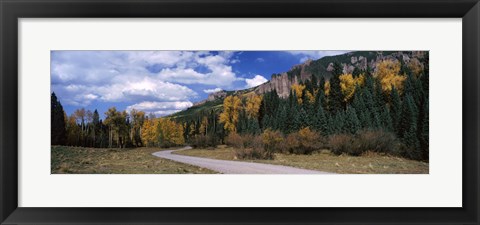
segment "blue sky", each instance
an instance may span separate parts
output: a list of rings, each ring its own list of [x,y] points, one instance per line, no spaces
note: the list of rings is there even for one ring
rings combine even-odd
[[[97,109],[102,117],[104,112],[110,107],[114,106],[119,110],[130,110],[134,108],[149,113],[154,113],[158,116],[164,116],[188,108],[195,102],[205,99],[211,93],[220,90],[232,90],[243,89],[259,85],[269,80],[272,74],[288,71],[291,67],[308,59],[317,59],[327,55],[335,55],[345,53],[344,51],[51,51],[51,89],[58,97],[68,115],[77,109],[82,107],[92,111]]]

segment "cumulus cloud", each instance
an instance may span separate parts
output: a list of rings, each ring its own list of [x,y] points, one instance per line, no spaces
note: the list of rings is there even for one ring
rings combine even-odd
[[[153,113],[157,116],[165,116],[185,109],[190,107],[194,104],[193,103],[189,101],[182,101],[164,102],[160,102],[144,101],[146,102],[141,102],[127,107],[127,111],[130,111],[134,109],[147,112],[148,113]]]
[[[62,104],[85,107],[96,101],[101,102],[118,102],[127,103],[182,101],[198,97],[197,93],[186,85],[211,85],[221,88],[232,88],[234,83],[240,80],[233,71],[230,64],[240,62],[234,52],[223,51],[218,53],[201,51],[76,51],[51,51],[51,79],[52,91],[56,92],[61,98]]]
[[[218,92],[223,90],[220,88],[216,88],[214,89],[205,89],[203,90],[205,93],[209,93],[207,94]]]
[[[255,87],[268,81],[267,79],[260,75],[256,75],[255,77],[250,79],[248,78],[245,79],[246,85],[245,87],[248,88]]]
[[[130,81],[126,78],[119,77],[115,82],[99,85],[83,85],[79,84],[61,85],[53,85],[52,88],[59,96],[62,96],[62,100],[65,104],[84,107],[89,105],[95,100],[105,102],[135,102],[151,100],[152,101],[180,101],[189,99],[189,98],[198,96],[196,92],[185,86],[162,81],[146,77],[139,79],[132,78]]]
[[[321,58],[325,56],[330,56],[343,54],[348,52],[350,51],[287,51],[287,53],[301,57],[300,60],[300,62],[304,62],[309,59],[313,59],[313,60]]]

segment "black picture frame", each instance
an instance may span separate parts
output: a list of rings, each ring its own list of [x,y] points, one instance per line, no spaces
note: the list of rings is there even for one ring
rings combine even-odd
[[[274,0],[144,0],[140,1],[130,0],[109,1],[105,0],[0,0],[0,13],[1,17],[0,34],[0,147],[0,224],[245,224],[479,224],[479,169],[478,138],[479,122],[478,118],[479,98],[479,59],[480,5],[477,0]],[[213,17],[217,18],[238,17],[262,18],[269,17],[296,17],[311,18],[316,17],[421,18],[462,18],[463,52],[462,84],[463,90],[463,207],[459,208],[26,208],[17,206],[18,196],[18,155],[18,22],[18,18],[64,18],[86,17],[90,18],[155,17]]]

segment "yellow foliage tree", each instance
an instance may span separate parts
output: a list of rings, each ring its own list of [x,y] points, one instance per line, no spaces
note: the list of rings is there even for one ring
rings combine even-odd
[[[339,76],[341,90],[344,96],[344,101],[346,102],[350,100],[353,96],[354,95],[356,86],[361,86],[363,85],[365,80],[365,76],[363,74],[355,78],[354,78],[352,74],[343,74]]]
[[[157,143],[156,127],[157,125],[156,119],[146,119],[143,124],[141,131],[141,138],[144,145],[148,147],[155,146]]]
[[[206,135],[208,127],[208,120],[206,116],[205,115],[202,119],[199,129],[200,134],[205,135]]]
[[[157,134],[158,144],[162,147],[168,147],[180,145],[183,145],[185,142],[183,135],[183,125],[179,123],[178,124],[173,121],[169,119],[163,118],[157,119],[158,123],[157,124]]]
[[[262,100],[262,96],[257,95],[253,94],[247,98],[245,109],[248,117],[251,118],[257,118],[258,116],[258,114]]]
[[[378,62],[374,75],[375,78],[379,79],[382,86],[382,90],[387,93],[390,93],[393,85],[399,92],[403,91],[403,82],[405,81],[406,77],[405,75],[401,75],[400,72],[400,66],[401,66],[399,61],[387,60],[385,60],[379,63]]]
[[[225,131],[226,130],[230,132],[236,132],[236,124],[238,123],[239,117],[239,113],[242,107],[242,104],[240,98],[236,96],[229,96],[224,99],[223,107],[223,111],[220,115],[219,121],[224,124]]]
[[[303,100],[302,101],[303,93],[304,88],[305,90],[305,85],[297,84],[293,84],[291,87],[291,88],[295,93],[297,97],[297,100],[299,104],[302,104]]]
[[[330,82],[328,81],[326,81],[324,87],[324,91],[326,96],[327,95],[328,96],[330,92]]]
[[[193,123],[192,122],[189,126],[188,132],[189,131],[188,135],[189,137],[193,137],[195,134],[195,124]]]
[[[315,93],[319,91],[314,91],[314,93],[309,92],[311,91],[307,91],[306,90],[305,95],[308,101],[308,103],[313,104],[315,101],[315,96],[316,94],[318,93]]]

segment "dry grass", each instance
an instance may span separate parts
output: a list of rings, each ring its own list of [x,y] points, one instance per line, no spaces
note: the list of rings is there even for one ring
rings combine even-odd
[[[429,164],[424,162],[416,161],[372,152],[368,152],[360,156],[353,156],[343,155],[337,156],[326,150],[320,152],[316,152],[310,155],[276,154],[274,160],[246,160],[248,161],[273,164],[290,166],[307,169],[317,170],[336,173],[347,174],[429,174]],[[227,160],[236,160],[233,148],[229,148],[224,146],[220,146],[214,150],[208,149],[194,149],[175,152],[177,154]]]
[[[51,174],[69,173],[78,174],[188,174],[192,173],[199,174],[217,173],[207,169],[175,162],[153,156],[151,153],[162,150],[157,148],[144,148],[122,149],[104,149],[57,146],[51,146]]]

